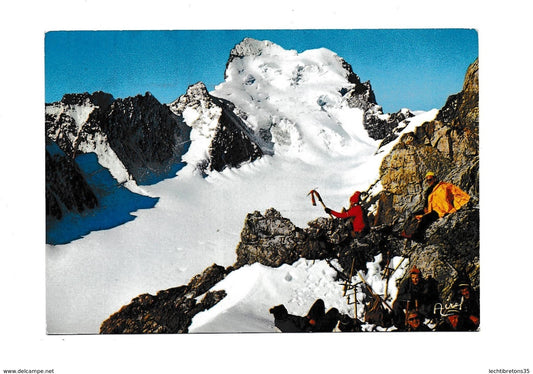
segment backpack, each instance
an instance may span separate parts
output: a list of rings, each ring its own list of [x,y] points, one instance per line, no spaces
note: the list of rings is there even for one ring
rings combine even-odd
[[[378,325],[384,327],[389,327],[393,325],[392,317],[389,311],[384,307],[379,298],[374,297],[368,309],[366,309],[364,319],[366,323]]]

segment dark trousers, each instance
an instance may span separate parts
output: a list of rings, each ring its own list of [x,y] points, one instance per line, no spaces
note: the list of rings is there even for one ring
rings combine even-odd
[[[421,219],[417,220],[415,217],[416,214],[409,218],[404,227],[402,234],[405,237],[410,238],[414,240],[422,240],[424,236],[425,231],[431,224],[439,219],[438,213],[434,211],[423,215]]]

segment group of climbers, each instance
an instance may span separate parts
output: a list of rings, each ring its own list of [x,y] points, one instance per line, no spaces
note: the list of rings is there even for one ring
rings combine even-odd
[[[394,331],[421,332],[426,331],[474,331],[479,327],[480,319],[479,294],[474,290],[466,276],[459,277],[452,289],[452,295],[448,303],[444,307],[440,299],[437,282],[431,277],[424,278],[421,272],[416,266],[409,271],[409,277],[402,282],[390,312],[393,323]],[[286,308],[283,304],[271,308],[270,312],[274,317],[274,324],[282,332],[330,332],[334,331],[351,332],[357,332],[362,331],[362,323],[359,319],[340,313],[337,308],[331,308],[325,313],[325,305],[323,299],[317,299],[305,316],[289,314]],[[390,327],[384,319],[380,321],[371,321],[372,324]],[[365,315],[365,322],[369,322]]]
[[[454,285],[450,302],[444,306],[440,300],[438,282],[431,277],[424,278],[418,267],[412,267],[408,276],[400,285],[396,298],[390,311],[390,316],[395,327],[401,331],[473,331],[479,327],[479,298],[466,277],[460,277]],[[426,229],[435,221],[457,211],[470,200],[470,196],[455,185],[439,180],[434,172],[429,171],[425,176],[424,180],[427,185],[423,195],[423,208],[414,212],[405,223],[401,237],[418,241],[422,241]],[[332,331],[336,326],[342,331],[361,331],[361,324],[358,319],[353,319],[341,314],[334,307],[325,313],[324,303],[320,298],[313,305],[306,317],[290,315],[282,304],[269,310],[274,315],[276,327],[284,332],[309,331]],[[361,191],[356,191],[349,199],[349,208],[338,212],[323,205],[326,213],[338,218],[351,220],[353,238],[361,239],[371,230],[365,210],[361,205]],[[431,328],[427,325],[426,320],[432,324]]]
[[[435,331],[475,331],[479,326],[480,316],[479,299],[466,275],[461,275],[452,287],[452,294],[448,303],[443,306],[439,296],[439,288],[437,282],[431,277],[423,278],[421,271],[414,265],[409,274],[409,277],[403,281],[399,288],[392,312],[395,323],[399,330],[414,331],[427,331],[432,330],[423,323],[427,320],[433,323]]]

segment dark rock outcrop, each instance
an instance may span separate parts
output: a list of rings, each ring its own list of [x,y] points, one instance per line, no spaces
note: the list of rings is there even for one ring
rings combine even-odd
[[[305,237],[299,229],[289,220],[281,216],[281,214],[274,209],[270,209],[266,211],[264,216],[257,211],[247,215],[241,235],[241,240],[236,249],[237,255],[236,267],[257,262],[267,266],[277,267],[285,263],[291,264],[299,258],[305,243]]]
[[[227,167],[237,167],[246,162],[252,162],[263,156],[264,152],[257,143],[254,136],[248,129],[244,123],[234,112],[234,107],[229,101],[217,98],[214,101],[222,110],[221,116],[219,120],[220,125],[212,142],[209,151],[211,157],[210,166],[210,170],[221,171]]]
[[[370,82],[361,82],[359,76],[353,72],[351,65],[344,60],[340,59],[343,67],[347,73],[347,78],[350,83],[354,84],[353,88],[345,92],[341,92],[349,107],[362,109],[364,111],[363,124],[370,137],[376,140],[383,140],[382,145],[392,141],[397,137],[395,130],[397,129],[400,123],[409,118],[414,116],[410,111],[406,109],[393,113],[385,115],[377,102],[373,91]]]
[[[84,93],[77,93],[65,94],[60,102],[66,105],[74,105],[85,106],[89,104],[100,108],[104,110],[109,107],[114,100],[112,95],[101,91],[97,91],[91,94],[86,92]]]
[[[47,139],[46,144],[45,166],[46,170],[45,174],[46,178],[45,184],[46,190],[46,214],[47,218],[60,220],[67,211],[82,212],[88,209],[92,209],[98,206],[98,200],[95,194],[86,181],[85,177],[75,161],[65,155],[53,141]]]
[[[88,121],[87,127],[93,129],[100,129],[106,134],[110,145],[130,174],[138,184],[148,184],[161,180],[160,176],[166,176],[173,166],[179,163],[188,143],[190,130],[166,105],[162,104],[149,92],[142,96],[138,96],[115,100],[108,109],[91,116]],[[92,136],[88,131],[82,134],[87,137]]]
[[[389,238],[386,233],[372,233],[363,238],[356,240],[352,238],[352,232],[351,223],[347,220],[319,218],[309,223],[307,228],[299,228],[273,208],[269,208],[263,215],[257,211],[248,215],[245,220],[244,227],[241,233],[241,240],[237,247],[237,259],[234,267],[238,268],[246,264],[252,264],[256,262],[266,266],[278,267],[284,264],[291,264],[301,258],[312,259],[337,259],[347,274],[353,264],[355,269],[362,270],[366,269],[366,262],[373,260],[373,256],[382,252],[400,252],[401,240],[397,238]]]
[[[161,291],[155,295],[143,294],[133,299],[130,304],[123,307],[102,323],[100,330],[100,334],[181,333],[186,333],[195,315],[200,312],[211,308],[227,295],[223,290],[206,292],[227,275],[227,271],[222,267],[214,264],[202,273],[196,276],[185,286],[181,286]],[[197,302],[195,299],[203,295],[201,301]]]

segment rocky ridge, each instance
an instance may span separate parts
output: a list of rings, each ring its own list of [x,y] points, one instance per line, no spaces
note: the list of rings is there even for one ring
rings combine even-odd
[[[95,152],[101,160],[102,165],[112,170],[118,167],[125,170],[120,174],[115,171],[114,175],[119,183],[131,179],[140,185],[149,182],[158,176],[163,175],[175,164],[180,162],[181,155],[186,148],[189,129],[168,108],[149,93],[124,99],[113,99],[111,95],[100,92],[96,92],[91,95],[87,93],[83,94],[66,95],[60,102],[47,105],[46,112],[46,133],[48,138],[56,142],[62,150],[73,158],[78,154]],[[115,158],[110,164],[104,159]]]
[[[57,161],[57,151],[52,158],[48,153],[46,158],[47,196],[47,223],[55,220],[59,222],[66,212],[79,213],[99,207],[98,194],[86,192],[100,187],[91,186],[85,175],[79,171],[77,156],[85,154],[95,154],[99,163],[109,171],[115,180],[116,188],[121,188],[124,183],[153,183],[168,175],[181,160],[181,155],[186,148],[189,130],[166,106],[161,104],[150,94],[124,99],[114,99],[112,95],[102,92],[95,93],[67,94],[58,102],[47,104],[45,110],[45,122],[47,150],[53,145],[64,154],[62,163]],[[76,187],[65,184],[65,180],[76,181]],[[71,177],[73,170],[78,170],[75,178]],[[70,164],[69,170],[64,168]]]
[[[102,323],[100,333],[107,334],[122,333],[126,334],[145,333],[186,333],[194,315],[202,311],[210,308],[221,300],[226,294],[224,290],[214,291],[207,291],[218,282],[223,279],[227,272],[224,268],[214,264],[202,273],[192,279],[187,285],[160,291],[156,295],[144,294],[137,297],[129,304],[123,307],[108,319]],[[201,296],[201,301],[195,300]]]
[[[203,137],[207,146],[207,157],[199,159],[191,160],[196,164],[196,168],[204,174],[210,171],[221,171],[227,167],[237,167],[246,162],[251,162],[263,156],[264,152],[257,139],[241,118],[234,113],[234,105],[229,101],[217,98],[209,94],[202,81],[188,87],[187,92],[169,105],[170,110],[190,126],[197,133],[197,137]],[[193,110],[195,115],[191,116]]]

